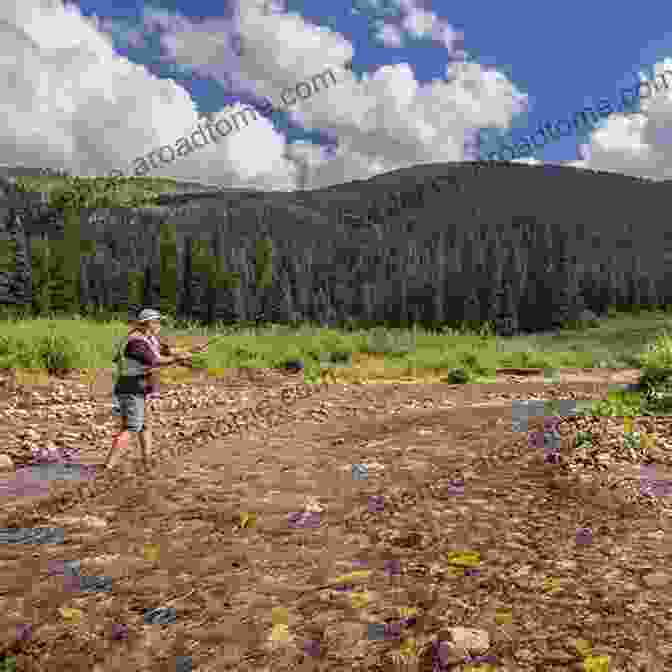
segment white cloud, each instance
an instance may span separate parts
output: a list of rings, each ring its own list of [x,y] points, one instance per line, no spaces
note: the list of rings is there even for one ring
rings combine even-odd
[[[640,79],[651,81],[651,96],[646,95],[647,88],[642,89],[641,114],[616,114],[608,118],[602,127],[591,134],[589,142],[580,149],[586,158],[580,161],[575,161],[568,164],[580,168],[618,173],[654,179],[672,179],[672,146],[669,141],[672,137],[672,59],[666,59],[652,67],[652,73],[647,77],[642,75]],[[619,91],[613,102],[621,103]],[[655,90],[655,82],[658,82],[658,91]],[[666,80],[668,89],[663,85]]]
[[[280,5],[247,0],[231,16],[196,20],[163,10],[148,10],[132,37],[134,41],[158,33],[166,60],[279,103],[280,92],[331,68],[338,82],[289,108],[292,121],[308,130],[317,129],[339,139],[333,156],[311,142],[287,143],[286,136],[276,129],[272,120],[261,117],[239,132],[156,169],[150,174],[221,184],[269,189],[292,189],[307,174],[309,188],[350,181],[416,164],[462,160],[465,140],[477,127],[506,126],[524,109],[526,99],[503,75],[474,63],[452,62],[445,67],[445,79],[419,83],[409,63],[383,66],[360,77],[341,67],[354,56],[354,47],[341,33],[310,23],[297,13],[287,13]],[[64,5],[58,0],[23,0],[19,3],[0,3],[0,84],[10,93],[0,105],[0,147],[4,163],[68,169],[82,175],[105,174],[118,168],[131,175],[135,159],[194,131],[202,115],[187,90],[168,77],[160,78],[115,52],[109,31],[115,25],[82,16],[76,5]],[[405,20],[402,30],[440,38],[448,56],[456,34],[432,14],[405,0],[399,6],[414,18]],[[239,32],[242,37],[242,54],[236,55],[228,39]],[[231,115],[232,108],[214,116]]]

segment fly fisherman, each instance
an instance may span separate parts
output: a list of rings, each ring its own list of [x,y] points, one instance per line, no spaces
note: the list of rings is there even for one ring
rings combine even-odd
[[[146,401],[158,397],[158,383],[151,373],[158,368],[191,361],[192,354],[169,355],[170,350],[160,343],[158,336],[160,331],[162,317],[158,311],[150,309],[143,309],[135,320],[129,320],[130,331],[126,340],[120,344],[114,359],[117,364],[118,378],[114,387],[114,394],[118,402],[118,413],[121,417],[122,425],[120,433],[115,437],[105,463],[106,469],[116,466],[119,454],[127,448],[131,434],[136,434],[145,471],[149,470],[152,444],[151,429],[148,423]]]

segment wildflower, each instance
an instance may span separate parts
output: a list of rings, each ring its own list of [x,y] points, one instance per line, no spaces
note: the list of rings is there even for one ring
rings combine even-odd
[[[58,610],[62,617],[67,621],[73,623],[80,623],[84,615],[82,611],[78,609],[70,608],[59,608]]]
[[[382,497],[378,496],[370,496],[368,503],[368,509],[370,513],[376,513],[384,511],[384,501]]]
[[[581,528],[577,531],[576,538],[576,543],[582,545],[586,545],[592,543],[592,531],[588,528]]]
[[[29,640],[32,636],[33,630],[33,626],[30,624],[21,624],[17,626],[17,632],[16,636],[17,640],[21,641],[25,641]]]
[[[143,555],[145,559],[149,562],[157,562],[159,554],[159,549],[158,545],[150,544],[146,544],[143,548]]]
[[[278,642],[288,642],[292,638],[288,630],[288,626],[285,624],[277,624],[273,626],[270,637],[271,641]]]
[[[370,595],[366,590],[361,592],[353,593],[350,598],[351,604],[354,608],[362,608],[366,606],[370,603]]]
[[[255,513],[241,513],[240,516],[239,528],[242,529],[248,528],[247,529],[251,528],[255,526],[257,517]]]
[[[401,574],[401,570],[400,561],[397,559],[393,559],[385,561],[384,568],[386,572],[391,576]]]
[[[452,552],[448,553],[448,562],[450,565],[462,567],[476,567],[480,562],[480,553],[478,552],[466,551],[468,552]]]
[[[129,638],[128,637],[128,629],[127,625],[115,623],[112,627],[112,639],[117,641]]]
[[[608,672],[608,669],[610,657],[608,656],[589,656],[584,659],[583,664],[585,672]]]
[[[306,654],[312,657],[319,657],[321,652],[321,646],[319,641],[315,640],[307,640],[304,644],[303,649]]]
[[[513,618],[511,610],[505,609],[498,609],[495,614],[495,622],[500,625],[506,624],[507,623],[511,623]]]
[[[274,607],[272,610],[272,621],[274,625],[283,624],[288,625],[289,620],[289,616],[287,608],[282,607]]]
[[[542,585],[543,591],[552,594],[559,592],[561,590],[560,583],[558,579],[554,577],[547,577],[544,581]]]

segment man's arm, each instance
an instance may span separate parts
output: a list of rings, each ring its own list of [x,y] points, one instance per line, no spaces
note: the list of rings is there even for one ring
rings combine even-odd
[[[146,343],[139,341],[131,341],[126,348],[126,356],[140,362],[144,365],[153,368],[160,368],[172,365],[180,361],[184,361],[188,357],[180,356],[169,356],[157,355]]]

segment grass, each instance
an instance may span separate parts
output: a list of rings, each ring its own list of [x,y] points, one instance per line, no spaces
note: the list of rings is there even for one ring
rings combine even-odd
[[[672,336],[668,331],[670,316],[663,312],[648,312],[637,315],[612,312],[611,316],[592,329],[562,331],[557,334],[528,335],[504,339],[487,334],[445,329],[439,332],[378,328],[368,330],[348,331],[305,325],[295,328],[279,325],[234,328],[221,325],[211,328],[187,322],[169,322],[161,333],[179,339],[194,336],[224,336],[205,353],[194,357],[194,366],[215,377],[235,368],[282,368],[287,361],[298,359],[304,363],[304,379],[315,382],[329,370],[341,382],[362,382],[374,380],[441,380],[456,384],[493,381],[496,368],[541,368],[552,371],[563,368],[640,368],[655,381],[672,369]],[[49,317],[0,321],[0,369],[20,369],[28,376],[41,372],[57,373],[75,369],[91,376],[102,370],[112,370],[113,348],[127,333],[126,323],[121,319],[97,320]],[[615,393],[602,402],[620,410],[642,409],[642,395]],[[187,379],[190,373],[177,369],[162,371],[163,380]]]

